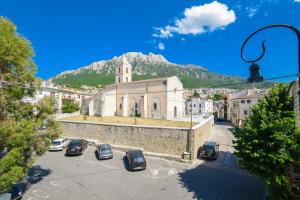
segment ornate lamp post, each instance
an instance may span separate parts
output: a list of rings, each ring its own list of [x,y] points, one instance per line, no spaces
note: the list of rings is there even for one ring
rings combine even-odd
[[[241,49],[241,56],[242,60],[248,63],[251,63],[250,70],[250,77],[248,78],[248,82],[259,82],[263,81],[263,77],[261,76],[260,75],[259,70],[260,68],[258,64],[256,64],[256,62],[263,58],[265,54],[266,50],[265,41],[262,42],[262,50],[263,50],[260,56],[257,58],[253,60],[250,60],[246,59],[243,53],[244,48],[248,41],[257,33],[262,31],[266,29],[275,28],[286,28],[292,31],[296,34],[298,41],[298,76],[299,82],[298,80],[299,87],[300,89],[300,31],[296,28],[294,26],[282,24],[273,24],[275,25],[270,25],[262,28],[256,31],[249,36],[244,42]],[[298,90],[298,95],[300,95],[299,91]]]
[[[262,50],[263,50],[261,54],[258,58],[253,60],[249,60],[244,57],[243,52],[245,46],[250,39],[257,33],[266,29],[275,28],[286,28],[292,31],[296,34],[298,41],[298,83],[299,85],[298,94],[300,97],[300,31],[296,28],[294,26],[282,24],[276,24],[274,25],[270,25],[262,28],[256,31],[249,36],[244,42],[241,49],[241,57],[245,62],[250,63],[251,63],[250,70],[250,77],[248,78],[248,82],[259,82],[263,81],[263,77],[261,76],[260,75],[259,71],[260,67],[259,66],[256,62],[263,58],[266,52],[265,41],[262,42]],[[296,162],[293,163],[293,167],[291,170],[289,174],[289,178],[290,182],[300,187],[300,167]],[[289,191],[291,195],[296,197],[299,198],[299,194],[294,194],[291,187],[290,189],[289,187]]]

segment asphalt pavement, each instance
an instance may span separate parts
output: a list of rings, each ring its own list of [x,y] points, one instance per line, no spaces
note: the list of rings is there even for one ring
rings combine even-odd
[[[226,170],[221,167],[222,162],[215,166],[209,166],[214,162],[201,161],[193,165],[187,164],[146,156],[147,164],[147,169],[142,171],[131,172],[126,169],[126,162],[123,162],[123,158],[124,152],[114,151],[114,158],[109,160],[97,160],[95,154],[95,148],[90,146],[81,156],[66,157],[63,152],[48,152],[37,160],[34,166],[29,173],[28,179],[23,182],[22,186],[26,189],[23,199],[28,200],[48,199],[55,200],[97,200],[127,200],[155,199],[159,200],[164,199],[181,200],[196,199],[215,200],[219,199],[238,200],[246,199],[253,200],[263,198],[264,190],[262,182],[253,177],[234,170]]]

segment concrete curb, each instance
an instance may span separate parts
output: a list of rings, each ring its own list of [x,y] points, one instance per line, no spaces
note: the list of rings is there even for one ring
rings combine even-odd
[[[119,151],[125,152],[131,150],[139,150],[143,151],[144,155],[151,157],[159,158],[169,160],[183,163],[188,164],[194,164],[194,161],[192,160],[188,160],[182,159],[182,157],[174,155],[157,153],[144,151],[144,149],[142,148],[137,147],[125,146],[110,144],[112,148],[113,149]],[[95,146],[102,143],[97,140],[83,138],[69,137],[65,137],[63,138],[70,139],[83,139],[87,141],[88,141],[89,146],[92,146],[97,147]]]

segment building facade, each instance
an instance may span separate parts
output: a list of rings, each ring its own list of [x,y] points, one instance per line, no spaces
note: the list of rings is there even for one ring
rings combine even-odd
[[[245,123],[247,118],[248,118],[251,113],[251,108],[259,102],[261,98],[267,94],[267,90],[245,90],[238,92],[229,94],[227,97],[227,120],[229,120],[234,124],[237,126],[244,126]]]
[[[49,81],[43,81],[40,89],[36,91],[34,95],[29,97],[25,97],[21,100],[24,102],[34,104],[38,103],[40,100],[46,97],[52,96],[54,98],[55,102],[55,108],[56,112],[60,113],[64,101],[71,101],[76,102],[79,104],[80,108],[83,101],[83,100],[90,97],[92,93],[92,91],[87,91],[77,90],[60,86],[58,86]]]
[[[139,81],[132,81],[131,74],[132,76],[132,65],[123,57],[122,61],[116,68],[115,84],[109,85],[97,93],[90,99],[88,107],[89,107],[89,115],[106,116],[142,117],[160,119],[177,119],[184,115],[184,109],[183,86],[177,76]]]
[[[194,114],[192,115],[197,115],[208,116],[212,115],[213,111],[213,101],[210,99],[206,99],[198,97],[193,97],[189,99],[188,99],[185,104],[185,109],[186,115],[191,115],[192,112]]]

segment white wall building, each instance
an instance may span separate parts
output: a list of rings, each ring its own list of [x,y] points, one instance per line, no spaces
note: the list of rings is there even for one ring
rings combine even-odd
[[[213,101],[210,99],[206,99],[198,97],[192,97],[192,98],[186,101],[185,106],[185,110],[187,115],[191,115],[191,110],[193,114],[194,115],[198,115],[207,116],[212,115],[213,111]]]
[[[24,102],[34,104],[38,103],[39,101],[45,97],[53,96],[55,101],[55,107],[57,111],[57,112],[61,112],[61,108],[64,100],[66,100],[78,102],[80,107],[81,107],[82,101],[84,99],[90,97],[92,92],[90,91],[84,91],[67,88],[59,86],[56,85],[51,82],[47,81],[43,81],[40,89],[36,91],[36,93],[31,97],[25,97],[21,100]]]

